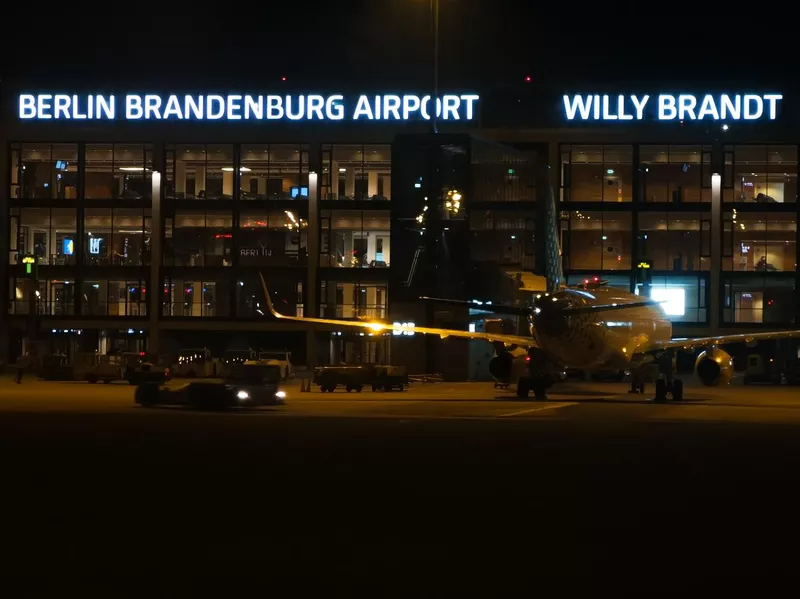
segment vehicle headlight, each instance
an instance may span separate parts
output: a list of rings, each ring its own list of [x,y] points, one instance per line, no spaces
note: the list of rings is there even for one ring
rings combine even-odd
[[[250,396],[248,392],[243,390],[239,390],[237,393],[237,398],[240,400],[245,400],[250,398]]]
[[[286,393],[283,391],[277,391],[275,394],[276,397],[280,399],[284,399],[286,397]]]

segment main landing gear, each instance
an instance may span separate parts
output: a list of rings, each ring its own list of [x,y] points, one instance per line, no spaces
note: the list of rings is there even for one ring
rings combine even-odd
[[[683,401],[683,382],[679,379],[675,379],[670,383],[664,379],[660,379],[656,381],[655,388],[655,396],[654,401],[658,403],[665,403],[669,393],[674,401]]]
[[[517,396],[521,398],[528,398],[531,391],[532,391],[536,400],[543,401],[547,400],[546,391],[553,383],[549,376],[540,375],[534,376],[522,377],[518,380],[516,392]]]

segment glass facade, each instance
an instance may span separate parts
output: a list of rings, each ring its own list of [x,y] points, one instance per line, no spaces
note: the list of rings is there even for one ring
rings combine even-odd
[[[255,322],[273,324],[265,304],[260,274],[267,279],[273,302],[282,313],[340,318],[393,318],[393,309],[435,279],[457,290],[454,295],[507,300],[518,277],[538,268],[541,208],[536,199],[534,165],[544,151],[557,159],[565,274],[571,284],[597,274],[616,287],[641,291],[635,266],[644,259],[652,264],[651,296],[661,298],[675,322],[707,326],[715,313],[723,326],[789,326],[797,319],[797,145],[543,142],[528,151],[458,136],[445,141],[437,154],[423,141],[384,143],[165,143],[15,142],[8,145],[7,313],[126,323],[120,329],[145,330],[151,316],[171,327],[191,329],[181,321]],[[161,223],[153,223],[152,172],[163,172]],[[434,205],[439,207],[440,245],[435,247],[424,234]],[[719,212],[711,203],[711,172],[722,173],[722,206]],[[308,173],[319,173],[319,200],[313,213]],[[24,277],[23,255],[36,256],[37,273]],[[153,231],[162,230],[160,256],[151,257]],[[720,285],[712,291],[712,264],[721,265]],[[160,301],[148,302],[148,292],[159,292]],[[427,269],[432,255],[439,261],[435,269]],[[156,276],[150,272],[153,259],[160,270]]]
[[[323,145],[323,168],[321,186],[321,198],[327,200],[391,200],[391,145]]]

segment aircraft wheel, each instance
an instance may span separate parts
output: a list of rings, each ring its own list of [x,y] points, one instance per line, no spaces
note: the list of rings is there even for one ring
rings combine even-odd
[[[672,397],[674,401],[683,401],[683,383],[681,379],[677,379],[673,381],[672,390]]]
[[[96,376],[92,374],[89,375],[88,374],[86,379],[88,383],[93,384],[98,382],[98,380]]]
[[[144,384],[137,387],[134,398],[136,403],[144,407],[152,406],[158,403],[159,393],[158,385],[153,384]]]
[[[529,381],[521,377],[518,382],[516,391],[516,395],[521,398],[528,398],[529,394]]]
[[[655,401],[659,403],[664,403],[667,399],[667,390],[665,381],[662,379],[656,380],[655,389]]]

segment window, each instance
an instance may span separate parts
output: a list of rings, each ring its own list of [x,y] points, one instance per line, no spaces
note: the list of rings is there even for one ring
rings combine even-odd
[[[470,144],[470,156],[471,162],[469,171],[472,195],[470,199],[471,203],[490,202],[523,202],[535,200],[535,192],[533,172],[530,163],[524,154],[514,152],[506,146],[480,141],[473,138]]]
[[[12,310],[14,314],[25,314],[36,313],[49,316],[72,316],[75,312],[75,287],[74,280],[37,280],[21,278],[12,281],[13,297]]]
[[[323,147],[323,165],[322,198],[333,200],[339,199],[362,200],[389,200],[391,196],[391,145],[337,145]]]
[[[265,273],[272,301],[277,311],[282,314],[291,315],[302,317],[304,312],[303,282],[298,277],[281,275],[277,276]],[[240,277],[236,284],[237,317],[243,318],[268,319],[272,318],[266,307],[263,289],[260,276],[245,274]]]
[[[13,145],[11,149],[11,198],[36,199],[62,199],[71,200],[77,198],[78,180],[78,159],[77,144],[34,144],[24,143],[20,145]]]
[[[90,199],[122,199],[133,200],[150,199],[152,190],[151,181],[153,155],[152,146],[144,144],[87,144],[85,148],[85,198]]]
[[[230,317],[230,284],[226,281],[209,281],[187,280],[176,278],[167,278],[164,283],[162,309],[163,317]]]
[[[323,211],[321,221],[320,267],[384,268],[390,266],[390,219],[388,211],[372,210],[342,210],[338,211]]]
[[[643,191],[643,202],[669,202],[673,203],[690,202],[711,202],[711,146],[689,145],[684,146],[672,145],[641,145],[640,150],[640,169]]]
[[[525,269],[535,269],[535,242],[534,237],[535,219],[531,213],[521,212],[472,211],[470,215],[470,225],[472,241],[470,245],[470,256],[473,261],[520,266]]]
[[[566,268],[573,270],[629,270],[631,266],[631,216],[629,212],[594,211],[590,212],[573,211],[569,213],[567,242],[564,253],[566,260]]]
[[[165,247],[164,256],[167,265],[182,266],[232,266],[233,235],[232,230],[232,214],[227,211],[177,211],[173,219],[167,218],[165,224]]]
[[[166,197],[173,199],[203,199],[216,200],[233,198],[235,182],[233,151],[233,145],[201,145],[168,145],[166,152],[167,158]]]
[[[723,270],[734,271],[790,272],[796,271],[797,221],[795,213],[747,213],[734,211],[725,213],[723,224]]]
[[[95,316],[116,316],[135,317],[147,315],[147,306],[146,283],[140,280],[127,281],[121,280],[85,280],[82,287],[83,314]]]
[[[632,201],[632,177],[633,171],[632,146],[623,145],[591,146],[574,146],[566,145],[561,147],[561,175],[562,201],[627,202]]]
[[[790,278],[767,274],[759,275],[728,275],[724,281],[724,302],[723,317],[725,323],[744,323],[782,325],[794,324],[796,315],[795,300],[794,277]]]
[[[640,212],[639,217],[639,235],[641,247],[641,259],[652,261],[652,268],[656,270],[687,271],[704,271],[710,269],[710,213],[676,212],[667,213],[657,212]]]
[[[16,246],[18,252],[10,255],[11,262],[17,264],[20,254],[31,254],[36,256],[38,264],[59,265],[72,265],[76,263],[77,246],[76,231],[76,210],[69,208],[20,208],[16,231],[12,231],[12,247]]]
[[[708,318],[707,309],[707,285],[705,277],[667,276],[652,276],[650,295],[651,299],[661,302],[663,310],[672,322],[706,323]],[[635,292],[638,296],[641,291],[641,285],[637,285]]]
[[[388,289],[385,283],[369,283],[322,281],[321,288],[320,316],[328,318],[352,319],[361,317],[382,320],[387,319]]]
[[[797,198],[797,146],[793,145],[774,146],[754,145],[724,146],[723,201],[728,202],[785,203],[795,203]]]
[[[282,200],[293,199],[308,199],[308,147],[304,144],[261,144],[259,145],[243,145],[241,149],[240,184],[240,199]]]
[[[83,250],[85,264],[95,266],[136,266],[149,263],[150,225],[149,210],[116,208],[112,209],[87,208],[85,212]]]
[[[288,266],[307,265],[308,221],[293,211],[253,212],[245,212],[241,213],[238,245],[239,263],[243,265],[253,265],[266,264]]]

